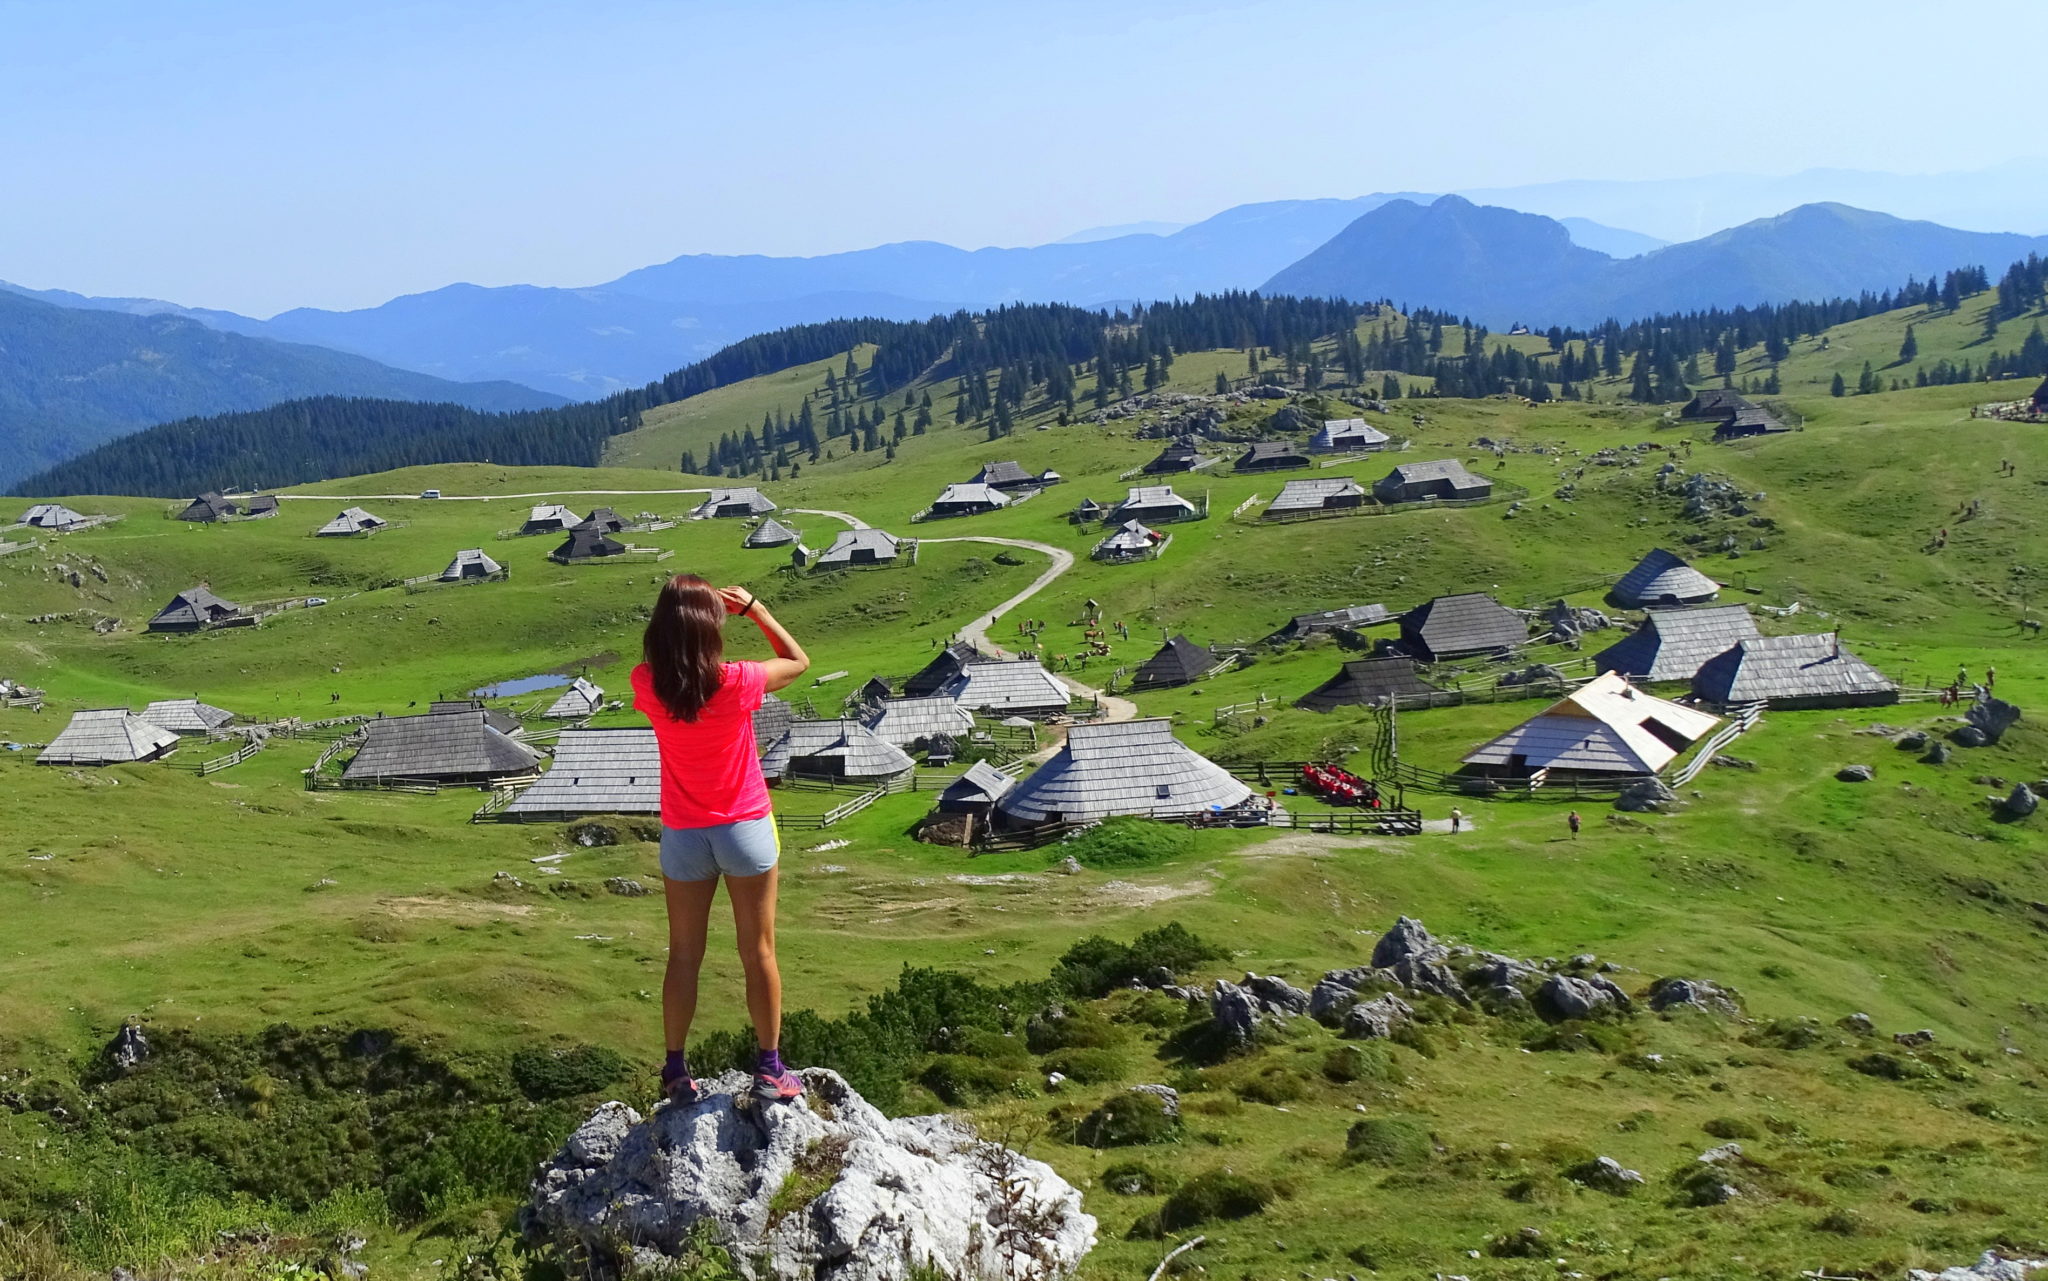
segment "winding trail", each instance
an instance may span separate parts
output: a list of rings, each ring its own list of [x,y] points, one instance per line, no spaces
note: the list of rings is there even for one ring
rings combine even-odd
[[[1040,553],[1050,557],[1052,565],[1023,589],[976,619],[960,631],[959,637],[979,649],[1006,658],[1018,656],[987,637],[988,631],[1002,616],[1026,602],[1073,568],[1076,562],[1073,552],[1053,545],[1022,539],[991,536],[955,536],[919,540],[934,543],[981,543],[1015,547]],[[1062,673],[1057,678],[1081,695],[1098,700],[1106,711],[1105,721],[1117,722],[1135,719],[1139,714],[1135,703],[1087,685]]]
[[[790,508],[785,510],[788,515],[819,515],[845,522],[852,529],[865,529],[870,527],[867,523],[849,513],[827,509],[804,509]]]
[[[390,494],[277,494],[281,500],[358,501],[492,501],[578,496],[620,496],[706,494],[714,492],[711,488],[682,488],[677,489],[622,490],[618,489],[554,490],[536,492],[471,495],[444,494],[437,499],[423,499],[420,493]]]

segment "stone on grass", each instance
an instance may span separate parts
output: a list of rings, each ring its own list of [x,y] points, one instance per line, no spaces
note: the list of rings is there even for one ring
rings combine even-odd
[[[1968,747],[1997,744],[2005,732],[2021,719],[2021,711],[2016,705],[1994,697],[1986,697],[1972,704],[1965,714],[1965,725],[1952,736],[1959,742],[1963,742],[1962,734],[1974,729],[1976,741],[1965,743]]]
[[[1374,967],[1390,968],[1403,959],[1422,961],[1440,961],[1449,953],[1447,947],[1433,938],[1421,921],[1403,916],[1397,918],[1395,925],[1376,942],[1371,960]]]
[[[1575,1168],[1569,1173],[1571,1178],[1585,1186],[1616,1195],[1629,1195],[1641,1187],[1647,1182],[1640,1172],[1626,1168],[1611,1157],[1600,1156]]]
[[[1946,765],[1952,757],[1952,749],[1948,743],[1937,740],[1930,743],[1925,753],[1920,758],[1922,762],[1935,765]]]
[[[125,1075],[140,1066],[150,1056],[151,1046],[139,1025],[126,1023],[108,1045],[106,1051],[110,1064],[118,1075]]]
[[[1925,730],[1913,729],[1899,734],[1893,741],[1897,749],[1908,751],[1922,751],[1926,749],[1930,741],[1929,735]]]
[[[1327,972],[1310,992],[1308,1013],[1318,1021],[1333,1026],[1339,1024],[1347,1010],[1358,1000],[1360,989],[1372,981],[1377,972],[1370,965]]]
[[[580,847],[589,848],[615,846],[620,842],[620,832],[613,826],[592,820],[588,820],[571,825],[566,831],[567,838]]]
[[[2015,784],[2010,793],[2001,803],[2004,812],[2015,817],[2025,817],[2034,813],[2038,806],[2039,799],[2034,790],[2024,782]]]
[[[1242,985],[1219,979],[1209,998],[1212,1024],[1228,1041],[1241,1044],[1252,1039],[1259,1024],[1283,1022],[1293,1016],[1307,1013],[1310,1007],[1310,995],[1277,978],[1247,973]]]
[[[1711,981],[1678,977],[1665,977],[1652,984],[1648,996],[1651,1010],[1661,1012],[1676,1009],[1689,1008],[1726,1016],[1740,1015],[1739,1003],[1731,993]]]
[[[645,896],[650,892],[646,886],[637,879],[621,876],[608,878],[604,883],[607,890],[616,895],[631,897]]]
[[[1554,973],[1545,981],[1536,994],[1535,1003],[1540,1010],[1560,1019],[1584,1018],[1603,1010],[1626,1012],[1631,1009],[1631,1002],[1625,993],[1611,981],[1601,976],[1582,978]]]
[[[2005,1258],[1988,1249],[1974,1265],[1950,1267],[1939,1272],[1912,1269],[1907,1273],[1908,1281],[2029,1281],[2048,1269],[2048,1259]]]
[[[1343,1032],[1346,1036],[1365,1039],[1389,1039],[1413,1020],[1413,1010],[1408,1004],[1392,994],[1384,994],[1374,999],[1354,1005],[1344,1017]]]
[[[1660,779],[1646,778],[1629,784],[1621,790],[1614,803],[1616,809],[1626,812],[1674,812],[1680,805],[1679,799],[1674,791]]]
[[[922,1267],[944,1276],[1044,1281],[1070,1274],[1095,1242],[1096,1221],[1082,1210],[1080,1194],[1048,1166],[980,1139],[947,1117],[886,1118],[828,1069],[801,1072],[810,1094],[800,1101],[768,1105],[751,1099],[749,1077],[730,1072],[706,1083],[706,1094],[694,1104],[662,1106],[649,1118],[616,1101],[600,1107],[538,1171],[521,1221],[528,1237],[591,1260],[598,1276],[653,1270],[684,1253],[704,1224],[756,1281],[895,1281]]]
[[[1700,1163],[1710,1165],[1719,1164],[1737,1159],[1742,1156],[1743,1150],[1740,1143],[1732,1141],[1703,1151],[1696,1159]]]
[[[1873,767],[1867,764],[1852,764],[1841,767],[1834,776],[1840,781],[1847,782],[1867,782],[1873,780],[1875,772]]]
[[[1867,1013],[1857,1012],[1848,1015],[1839,1020],[1837,1025],[1847,1031],[1860,1036],[1868,1036],[1875,1035],[1877,1030],[1875,1023]]]

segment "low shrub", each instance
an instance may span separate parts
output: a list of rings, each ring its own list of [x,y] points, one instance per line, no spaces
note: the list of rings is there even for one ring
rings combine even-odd
[[[1181,1120],[1169,1113],[1165,1100],[1156,1094],[1139,1091],[1128,1091],[1113,1096],[1081,1120],[1075,1131],[1075,1142],[1098,1149],[1160,1143],[1178,1140],[1182,1131]]]
[[[1347,1084],[1363,1080],[1385,1082],[1397,1080],[1400,1075],[1394,1064],[1393,1056],[1386,1047],[1375,1044],[1349,1043],[1332,1048],[1324,1057],[1321,1067],[1323,1075],[1332,1082]]]
[[[1847,1066],[1862,1074],[1882,1079],[1904,1081],[1924,1079],[1935,1075],[1931,1068],[1913,1059],[1880,1051],[1847,1059]]]
[[[1108,1020],[1100,1010],[1089,1004],[1054,1004],[1034,1014],[1026,1025],[1024,1041],[1032,1054],[1045,1054],[1057,1050],[1073,1048],[1109,1048],[1121,1043],[1127,1035]]]
[[[527,1097],[539,1102],[568,1098],[603,1090],[625,1074],[627,1065],[622,1055],[605,1047],[579,1045],[565,1049],[528,1048],[515,1052],[510,1058],[510,1070],[513,1080]]]
[[[1429,1160],[1434,1150],[1428,1130],[1416,1121],[1394,1117],[1368,1117],[1353,1124],[1347,1133],[1344,1160],[1346,1164],[1366,1164],[1393,1168],[1417,1165]]]
[[[1077,941],[1057,962],[1051,978],[1056,986],[1079,997],[1097,998],[1141,980],[1158,968],[1180,976],[1207,962],[1227,959],[1228,952],[1199,938],[1175,921],[1140,935],[1127,945],[1096,935]]]
[[[1207,1222],[1240,1219],[1261,1213],[1278,1195],[1272,1184],[1225,1171],[1210,1171],[1196,1176],[1174,1191],[1154,1214],[1146,1216],[1133,1226],[1131,1236],[1156,1238]]]
[[[1791,1051],[1805,1050],[1822,1043],[1828,1038],[1819,1021],[1807,1015],[1791,1019],[1774,1019],[1745,1036],[1743,1040],[1748,1044]]]
[[[1104,1169],[1098,1180],[1101,1186],[1118,1195],[1126,1196],[1157,1195],[1171,1192],[1178,1182],[1171,1174],[1142,1161],[1126,1161],[1113,1164]]]
[[[1238,1082],[1234,1091],[1242,1098],[1250,1102],[1278,1105],[1298,1100],[1306,1094],[1306,1084],[1299,1075],[1281,1065],[1270,1065]]]
[[[1129,1070],[1128,1060],[1121,1052],[1106,1048],[1084,1047],[1061,1050],[1044,1059],[1041,1066],[1048,1073],[1056,1072],[1078,1083],[1091,1085],[1111,1083],[1123,1077]]]
[[[1719,1117],[1710,1119],[1702,1124],[1702,1130],[1710,1136],[1728,1140],[1755,1140],[1761,1137],[1761,1132],[1755,1125],[1737,1118]]]
[[[1014,1068],[962,1055],[941,1055],[933,1057],[918,1077],[919,1082],[948,1105],[965,1106],[1035,1090],[1033,1083]]]

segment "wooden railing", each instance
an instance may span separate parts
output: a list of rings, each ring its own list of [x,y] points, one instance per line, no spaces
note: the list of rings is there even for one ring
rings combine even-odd
[[[1731,722],[1724,726],[1704,743],[1670,781],[1672,788],[1681,787],[1693,781],[1712,761],[1719,752],[1758,723],[1767,705],[1762,702],[1755,702],[1731,711]]]
[[[202,777],[225,770],[244,762],[266,748],[268,744],[268,737],[259,735],[251,738],[249,742],[232,753],[203,762],[197,768],[197,772]]]

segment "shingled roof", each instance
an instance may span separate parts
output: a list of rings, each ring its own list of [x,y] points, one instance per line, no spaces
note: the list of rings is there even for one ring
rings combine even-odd
[[[1544,769],[1578,773],[1643,775],[1657,773],[1718,723],[1718,716],[1640,692],[1618,674],[1608,671],[1536,715],[1467,755],[1463,762],[1524,777]]]
[[[1433,661],[1511,650],[1527,643],[1528,635],[1526,620],[1481,592],[1437,597],[1403,614],[1400,625],[1403,643],[1414,656]]]
[[[693,519],[742,517],[768,514],[778,509],[757,487],[740,487],[725,489],[715,489],[691,514]]]
[[[1346,660],[1330,679],[1296,701],[1296,707],[1319,712],[1329,712],[1344,706],[1382,706],[1391,697],[1419,700],[1430,699],[1443,692],[1421,679],[1414,659],[1402,656]]]
[[[973,483],[1004,488],[1016,486],[1037,486],[1040,482],[1040,478],[1025,470],[1018,462],[1011,460],[985,462],[973,479]]]
[[[578,676],[570,684],[550,705],[542,715],[549,719],[576,719],[591,715],[603,706],[604,690],[584,677]]]
[[[344,509],[335,517],[315,531],[317,536],[347,536],[373,532],[389,523],[356,505]]]
[[[1216,669],[1222,661],[1209,650],[1194,644],[1184,635],[1178,635],[1165,642],[1159,650],[1138,667],[1132,678],[1132,688],[1156,688],[1183,685],[1197,681]]]
[[[961,674],[967,664],[981,658],[979,652],[969,644],[957,641],[948,644],[921,669],[904,682],[905,696],[922,696],[940,693]]]
[[[1384,604],[1370,603],[1326,611],[1296,615],[1275,634],[1275,638],[1298,639],[1311,635],[1366,626],[1390,621],[1394,617]]]
[[[124,708],[79,710],[37,758],[38,765],[99,765],[156,760],[173,750],[180,741],[175,733],[137,717]]]
[[[464,549],[459,551],[439,576],[440,581],[459,581],[470,578],[483,578],[502,573],[502,566],[480,549]]]
[[[1751,402],[1733,389],[1723,388],[1702,389],[1680,409],[1680,417],[1686,419],[1725,419],[1731,417],[1741,410],[1752,407]]]
[[[1693,680],[1693,693],[1703,700],[1728,707],[1763,700],[1776,707],[1821,707],[1881,705],[1897,701],[1897,686],[1880,672],[1844,648],[1835,633],[1747,638],[1703,664]]]
[[[816,559],[815,564],[821,567],[884,562],[896,559],[903,541],[883,530],[870,527],[840,531],[831,544]]]
[[[1138,513],[1151,513],[1151,519],[1171,518],[1176,515],[1195,515],[1199,509],[1189,500],[1176,494],[1169,485],[1129,487],[1126,497],[1111,515],[1111,519],[1134,519]]]
[[[1311,460],[1302,447],[1290,441],[1258,441],[1252,443],[1236,461],[1235,468],[1241,471],[1290,468],[1308,466]]]
[[[1484,496],[1491,493],[1491,481],[1468,470],[1461,461],[1454,459],[1439,459],[1398,465],[1373,485],[1374,492],[1384,502],[1410,501],[1431,495],[1455,498]],[[1410,493],[1411,490],[1429,490],[1431,494]]]
[[[880,738],[856,721],[848,719],[797,720],[770,744],[760,761],[764,777],[776,780],[793,773],[800,776],[826,775],[856,780],[883,781],[912,769],[915,763],[900,748]]]
[[[783,546],[799,541],[801,534],[800,530],[782,523],[771,517],[764,520],[749,532],[743,543],[746,548],[763,548]]]
[[[88,520],[83,514],[60,504],[46,503],[31,506],[23,516],[20,523],[35,528],[56,531],[65,531]]]
[[[579,523],[579,519],[571,509],[562,504],[540,504],[532,507],[529,516],[520,529],[522,533],[540,533],[565,531]]]
[[[196,629],[241,616],[241,607],[216,595],[203,585],[179,593],[149,620],[148,627],[155,630]]]
[[[974,726],[973,714],[950,698],[937,696],[883,699],[872,706],[860,719],[864,727],[884,741],[900,746],[911,746],[926,743],[936,735],[961,736],[971,732]]]
[[[1690,681],[1708,660],[1746,639],[1759,635],[1753,618],[1743,605],[1730,605],[1707,608],[1652,611],[1642,625],[1634,632],[1594,655],[1597,670],[1617,671],[1639,682]]]
[[[960,507],[978,509],[991,509],[1005,507],[1014,500],[1001,489],[985,482],[949,483],[931,505],[936,513],[939,508]]]
[[[415,778],[442,781],[471,781],[524,773],[536,767],[541,759],[536,751],[488,725],[483,710],[444,710],[426,715],[384,718],[367,722],[365,742],[344,770],[345,779]]]
[[[1326,508],[1361,505],[1366,490],[1350,476],[1288,480],[1266,510],[1266,514],[1281,514],[1289,512],[1321,510]]]
[[[1613,599],[1626,606],[1639,608],[1699,603],[1711,600],[1718,594],[1719,585],[1678,556],[1662,548],[1654,548],[1617,582],[1612,591]]]
[[[761,705],[751,716],[757,753],[764,752],[768,745],[784,733],[795,718],[791,705],[774,693],[766,693]]]
[[[1137,520],[1127,520],[1094,546],[1091,554],[1098,559],[1124,559],[1142,555],[1151,551],[1161,536]]]
[[[557,739],[552,766],[539,780],[521,792],[504,810],[505,814],[522,817],[598,814],[660,814],[660,761],[658,743],[651,727],[629,728],[563,730]]]
[[[1330,419],[1311,437],[1309,448],[1316,451],[1365,450],[1377,448],[1390,442],[1388,434],[1371,425],[1363,418]]]
[[[955,812],[987,809],[1013,788],[1017,780],[986,761],[976,761],[959,777],[945,787],[938,797],[937,807],[942,811]]]
[[[628,550],[625,545],[609,537],[596,528],[577,528],[572,530],[568,538],[550,553],[550,559],[565,563],[624,554]]]
[[[606,506],[593,507],[587,516],[570,528],[575,529],[589,529],[607,533],[616,533],[623,532],[627,523],[613,508]]]
[[[1053,820],[1091,820],[1126,814],[1182,815],[1235,806],[1250,798],[1250,788],[1175,738],[1168,719],[1074,725],[1059,751],[997,801],[999,810],[1016,823],[1032,824]]]
[[[141,719],[160,728],[179,734],[206,734],[230,724],[235,718],[235,713],[202,702],[194,697],[150,702],[139,715]]]
[[[1208,461],[1201,455],[1190,438],[1182,437],[1170,441],[1156,457],[1144,465],[1143,470],[1149,474],[1188,471]]]
[[[510,713],[489,707],[479,698],[458,699],[430,701],[429,714],[437,715],[479,712],[485,715],[485,723],[493,729],[509,736],[516,735],[522,728],[520,720]]]
[[[1072,698],[1068,688],[1034,659],[1001,660],[979,659],[968,663],[943,692],[966,709],[997,716],[1030,712],[1045,714],[1064,711]]]

